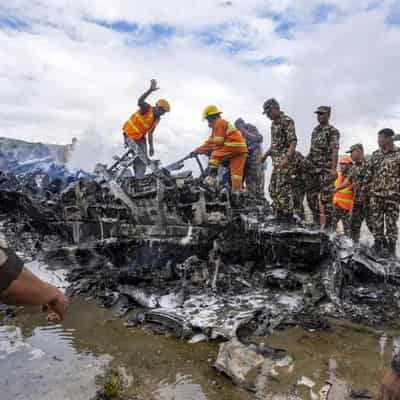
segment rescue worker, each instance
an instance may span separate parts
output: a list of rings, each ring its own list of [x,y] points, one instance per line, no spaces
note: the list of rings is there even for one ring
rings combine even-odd
[[[209,175],[206,182],[212,187],[216,187],[216,178],[220,164],[225,161],[229,161],[229,166],[231,178],[231,185],[233,192],[237,193],[242,191],[243,183],[243,178],[244,168],[247,156],[247,148],[246,143],[240,131],[227,121],[221,117],[221,112],[216,105],[207,105],[203,112],[203,118],[207,120],[209,128],[211,128],[211,134],[204,144],[193,151],[190,155],[201,154],[210,154],[208,169],[209,167]]]
[[[271,98],[264,102],[263,107],[263,113],[272,121],[271,128],[271,142],[270,147],[263,156],[262,162],[265,162],[268,157],[271,156],[273,165],[273,170],[269,188],[269,192],[273,203],[272,205],[278,222],[293,222],[293,211],[294,207],[293,200],[293,184],[292,180],[293,166],[297,142],[295,130],[295,123],[291,118],[281,111],[279,103],[275,99]]]
[[[396,244],[398,237],[398,231],[397,222],[399,218],[400,188],[400,148],[396,147],[393,142],[394,132],[392,129],[386,128],[378,131],[378,140],[379,150],[375,151],[367,164],[364,184],[367,185],[370,191],[370,200],[368,208],[368,225],[374,238],[374,249],[379,254],[386,253],[386,249],[389,255],[395,255]]]
[[[160,120],[161,116],[170,111],[170,105],[166,99],[159,99],[154,107],[146,102],[147,97],[152,93],[158,90],[157,81],[153,79],[151,81],[150,88],[139,98],[138,102],[139,110],[134,113],[125,123],[123,126],[123,132],[125,143],[132,148],[132,140],[136,143],[143,152],[147,160],[147,138],[149,150],[149,155],[151,158],[154,154],[153,135],[154,131]],[[134,167],[135,177],[142,180],[146,171],[146,163],[138,157],[134,162]]]
[[[333,199],[334,211],[334,229],[336,229],[338,221],[342,221],[344,231],[345,235],[350,236],[350,219],[354,198],[353,187],[351,183],[351,175],[353,162],[351,156],[344,156],[340,158],[339,163],[340,171],[336,180]]]
[[[263,138],[256,127],[250,123],[246,123],[241,117],[235,121],[235,126],[242,134],[246,142],[248,153],[244,171],[244,179],[247,192],[253,195],[254,197],[262,199],[264,198],[264,170],[261,162],[262,154],[261,143],[262,145]]]
[[[307,168],[308,172],[307,183],[307,201],[313,215],[314,224],[320,224],[321,219],[320,210],[323,209],[325,213],[322,220],[325,220],[325,229],[332,229],[333,207],[333,198],[334,182],[337,176],[337,167],[339,143],[340,136],[339,132],[336,128],[329,124],[331,113],[331,107],[327,106],[320,106],[315,112],[317,115],[319,125],[315,127],[312,133],[310,152],[307,157]]]
[[[59,289],[52,285],[42,281],[27,269],[23,267],[23,262],[14,251],[2,240],[0,240],[0,302],[11,305],[26,306],[43,306],[45,310],[51,311],[47,319],[56,322],[64,319],[68,308],[68,299]]]
[[[351,146],[347,152],[351,157],[353,161],[353,164],[351,176],[351,182],[353,186],[354,196],[354,200],[350,224],[350,235],[355,243],[359,243],[362,222],[366,219],[369,199],[368,198],[368,191],[363,183],[366,172],[366,162],[364,156],[364,151],[363,146],[360,142]]]
[[[391,364],[391,368],[384,373],[381,383],[379,393],[376,400],[400,400],[400,357],[397,353],[393,358]]]

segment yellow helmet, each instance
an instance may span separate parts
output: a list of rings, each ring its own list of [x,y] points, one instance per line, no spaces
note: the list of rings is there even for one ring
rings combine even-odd
[[[209,105],[207,106],[206,106],[203,112],[203,118],[205,119],[209,116],[219,114],[223,112],[219,110],[217,106],[213,105]]]
[[[156,106],[160,107],[161,108],[167,112],[170,112],[170,105],[168,101],[164,99],[160,99],[156,102]]]

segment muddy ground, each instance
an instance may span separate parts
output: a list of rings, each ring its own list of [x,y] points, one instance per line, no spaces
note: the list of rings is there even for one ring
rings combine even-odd
[[[109,364],[115,367],[122,365],[133,379],[125,398],[172,400],[234,399],[245,400],[254,398],[254,394],[234,385],[227,377],[216,372],[213,365],[218,353],[218,343],[214,341],[191,344],[173,337],[156,335],[144,329],[126,328],[123,320],[93,303],[77,299],[72,302],[69,317],[62,326],[46,324],[44,316],[38,313],[32,314],[26,310],[18,311],[17,316],[0,327],[0,354],[2,399],[61,399],[90,400],[101,385],[101,377]],[[314,399],[333,375],[349,383],[355,389],[376,393],[383,368],[388,366],[393,348],[393,341],[400,330],[380,331],[354,325],[334,324],[330,331],[308,331],[298,328],[275,332],[272,337],[262,339],[273,347],[286,349],[293,361],[281,368],[276,368],[277,374],[271,382],[270,393],[280,393],[296,388],[302,399]]]

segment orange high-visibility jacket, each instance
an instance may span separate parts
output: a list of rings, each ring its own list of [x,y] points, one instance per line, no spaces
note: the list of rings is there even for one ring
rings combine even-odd
[[[200,154],[208,153],[212,152],[217,149],[223,147],[232,149],[232,153],[247,153],[247,148],[246,143],[240,131],[234,127],[231,123],[221,118],[216,120],[213,128],[211,134],[204,144],[196,149],[196,152]]]
[[[343,189],[335,193],[333,199],[333,204],[345,210],[351,211],[353,207],[354,198],[353,187],[351,184],[349,185]],[[346,178],[342,175],[344,174],[339,174],[338,177],[335,182],[335,188],[337,188],[341,186],[344,182]]]
[[[135,112],[126,122],[123,127],[124,133],[129,137],[135,140],[139,140],[143,138],[146,134],[153,131],[157,124],[158,124],[159,120],[154,117],[154,109],[150,106],[148,110],[145,114],[141,114],[140,111]]]

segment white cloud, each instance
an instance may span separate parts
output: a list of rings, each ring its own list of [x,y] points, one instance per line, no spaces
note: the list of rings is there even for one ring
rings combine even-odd
[[[111,1],[80,0],[76,1],[36,0],[34,6],[28,0],[15,0],[0,6],[0,16],[11,15],[30,24],[30,29],[17,31],[0,24],[0,135],[25,139],[67,143],[75,136],[82,139],[87,152],[86,166],[92,162],[102,161],[119,146],[122,152],[121,127],[125,120],[136,108],[137,97],[146,89],[150,78],[157,78],[162,89],[149,100],[162,96],[171,100],[172,112],[159,124],[155,139],[160,158],[167,163],[186,154],[206,137],[208,130],[200,116],[205,104],[216,103],[225,111],[224,115],[233,122],[239,115],[257,124],[269,143],[268,122],[261,114],[262,103],[268,97],[276,97],[281,101],[283,109],[297,121],[300,150],[308,151],[311,129],[315,125],[314,108],[321,104],[330,104],[334,107],[333,122],[342,132],[342,146],[346,147],[356,141],[363,141],[371,152],[375,147],[375,131],[389,122],[395,129],[399,119],[398,71],[400,66],[400,28],[387,26],[385,18],[391,2],[382,2],[379,7],[361,9],[358,1],[335,0],[334,17],[323,23],[314,23],[314,12],[319,2],[309,0],[291,1],[232,1],[232,6],[222,6],[227,2],[211,0],[188,2],[173,0],[165,4],[123,0]],[[176,34],[166,40],[156,35],[155,41],[143,46],[127,45],[127,39],[150,40],[153,34],[148,24],[166,24],[176,29]],[[268,16],[284,11],[297,25],[293,28],[291,41],[280,36],[274,30],[280,22]],[[120,33],[94,23],[89,20],[117,21],[124,20],[141,25],[137,33]],[[198,34],[217,31],[219,43],[204,44]],[[253,61],[284,57],[288,64],[272,66],[258,64]],[[230,53],[225,44],[249,43],[249,47],[240,48]]]

